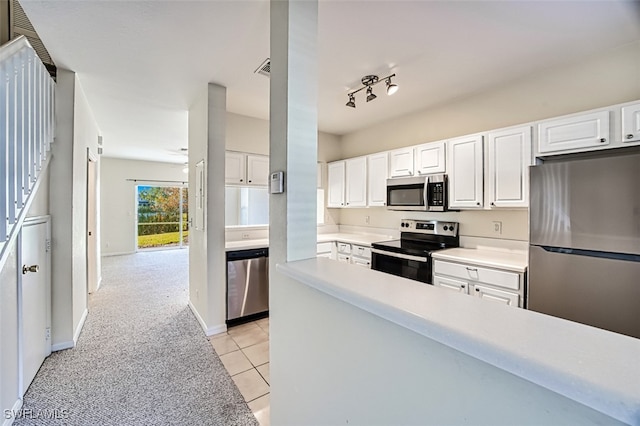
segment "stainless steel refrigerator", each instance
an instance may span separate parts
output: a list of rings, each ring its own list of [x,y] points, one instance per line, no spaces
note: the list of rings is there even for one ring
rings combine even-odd
[[[528,309],[635,337],[640,339],[640,151],[618,151],[593,157],[548,162],[530,168],[530,243],[529,258]]]

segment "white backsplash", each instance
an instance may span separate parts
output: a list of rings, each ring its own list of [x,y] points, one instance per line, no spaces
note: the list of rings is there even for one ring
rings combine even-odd
[[[400,237],[400,232],[398,229],[384,228],[373,227],[367,226],[345,225],[339,225],[339,232],[343,233],[364,234],[378,234],[390,237],[390,239],[396,239]]]
[[[528,253],[529,244],[525,241],[491,238],[476,237],[466,236],[460,236],[460,246],[464,248],[482,249],[515,252]]]

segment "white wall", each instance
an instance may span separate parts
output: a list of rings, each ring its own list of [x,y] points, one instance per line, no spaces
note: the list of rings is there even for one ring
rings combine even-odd
[[[640,99],[640,42],[636,42],[595,56],[588,60],[547,70],[470,97],[377,124],[343,136],[341,156],[346,158],[494,129],[619,103]],[[400,218],[440,218],[460,221],[462,235],[491,237],[491,222],[495,220],[503,221],[503,234],[499,238],[527,240],[527,214],[525,210],[505,212],[466,212],[458,214],[450,213],[446,215],[393,213],[379,208],[366,209],[335,209],[340,224],[367,226],[364,222],[365,215],[371,216],[371,227],[396,228]]]
[[[54,350],[72,347],[79,334],[87,307],[86,245],[87,183],[87,148],[97,154],[97,142],[99,130],[80,84],[75,73],[58,68],[56,94],[56,141],[52,146],[52,159],[50,165],[50,185],[49,204],[52,217],[52,344]]]
[[[196,313],[200,316],[201,324],[205,330],[209,327],[208,307],[207,302],[208,296],[207,273],[206,235],[204,231],[191,227],[189,238],[189,302]],[[208,99],[208,92],[203,89],[197,100],[190,106],[188,119],[189,143],[189,193],[195,196],[195,166],[199,161],[207,159],[207,141],[208,131],[207,127]],[[189,212],[195,212],[196,208],[194,196],[189,196]]]
[[[136,251],[136,184],[153,184],[152,180],[174,181],[181,183],[188,181],[188,175],[182,171],[184,164],[176,164],[102,157],[100,169],[101,189],[101,219],[100,223],[102,255],[110,255],[132,253]],[[141,182],[134,182],[129,179],[134,179]]]

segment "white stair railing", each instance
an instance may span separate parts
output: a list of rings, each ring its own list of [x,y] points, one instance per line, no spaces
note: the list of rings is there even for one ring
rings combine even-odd
[[[21,36],[0,47],[0,269],[4,265],[6,250],[17,234],[26,214],[30,198],[41,171],[46,167],[50,144],[54,141],[55,127],[54,105],[55,97],[55,83],[25,36]]]

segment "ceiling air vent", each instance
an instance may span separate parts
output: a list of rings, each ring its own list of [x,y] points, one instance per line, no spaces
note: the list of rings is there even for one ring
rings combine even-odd
[[[263,75],[267,77],[270,77],[270,70],[271,66],[270,62],[270,58],[268,58],[253,72],[255,73]]]

